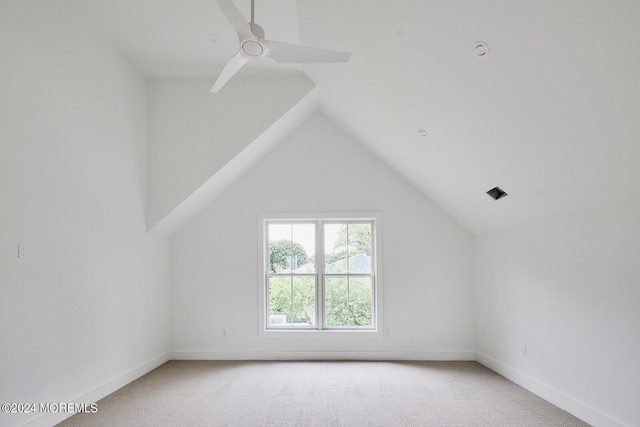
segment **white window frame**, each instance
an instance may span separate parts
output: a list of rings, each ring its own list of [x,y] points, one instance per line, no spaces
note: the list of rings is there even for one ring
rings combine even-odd
[[[322,336],[348,335],[353,334],[382,337],[382,298],[383,294],[381,269],[382,251],[381,245],[382,221],[381,213],[376,212],[353,212],[349,213],[262,213],[258,215],[258,256],[258,306],[259,336],[299,336],[306,333]],[[291,326],[283,328],[269,327],[267,319],[269,263],[267,223],[272,222],[316,222],[316,257],[325,250],[321,228],[317,226],[318,221],[329,223],[356,223],[366,221],[372,223],[372,278],[373,282],[372,327],[330,327],[324,324],[325,320],[320,314],[324,309],[324,265],[316,265],[316,325],[303,327]]]

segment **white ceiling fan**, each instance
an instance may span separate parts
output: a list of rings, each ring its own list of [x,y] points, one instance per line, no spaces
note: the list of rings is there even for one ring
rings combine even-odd
[[[236,31],[240,44],[238,52],[228,60],[211,91],[216,92],[234,75],[238,72],[247,61],[256,57],[269,57],[280,63],[332,63],[347,62],[352,54],[348,53],[327,50],[266,40],[264,38],[264,30],[254,22],[254,4],[255,0],[251,0],[251,22],[247,23],[243,16],[231,0],[216,0],[221,9]]]

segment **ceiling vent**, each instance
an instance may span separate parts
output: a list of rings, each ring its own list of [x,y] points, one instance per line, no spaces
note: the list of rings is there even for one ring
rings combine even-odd
[[[498,200],[508,195],[506,192],[499,187],[495,187],[488,191],[487,190],[487,194],[495,200]]]

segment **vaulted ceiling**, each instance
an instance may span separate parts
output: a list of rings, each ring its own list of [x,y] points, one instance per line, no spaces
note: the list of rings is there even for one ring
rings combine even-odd
[[[414,0],[256,0],[256,20],[265,30],[267,39],[351,52],[351,59],[347,64],[280,65],[265,57],[242,69],[241,76],[304,72],[316,85],[322,111],[400,173],[470,231],[481,233],[637,194],[640,171],[640,2],[631,1],[567,0],[508,1]],[[210,77],[212,85],[227,60],[239,49],[236,35],[214,0],[75,0],[145,77]],[[510,195],[495,202],[484,192],[498,185]],[[488,54],[477,57],[473,48],[480,40],[489,46]],[[250,0],[233,0],[248,19]]]

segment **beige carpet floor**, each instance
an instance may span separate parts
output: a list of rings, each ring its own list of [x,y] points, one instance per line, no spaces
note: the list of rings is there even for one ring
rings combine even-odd
[[[99,401],[97,414],[77,414],[58,425],[63,427],[82,426],[394,426],[586,426],[589,425],[475,362],[420,362],[294,361],[288,362],[266,361],[171,361]]]

